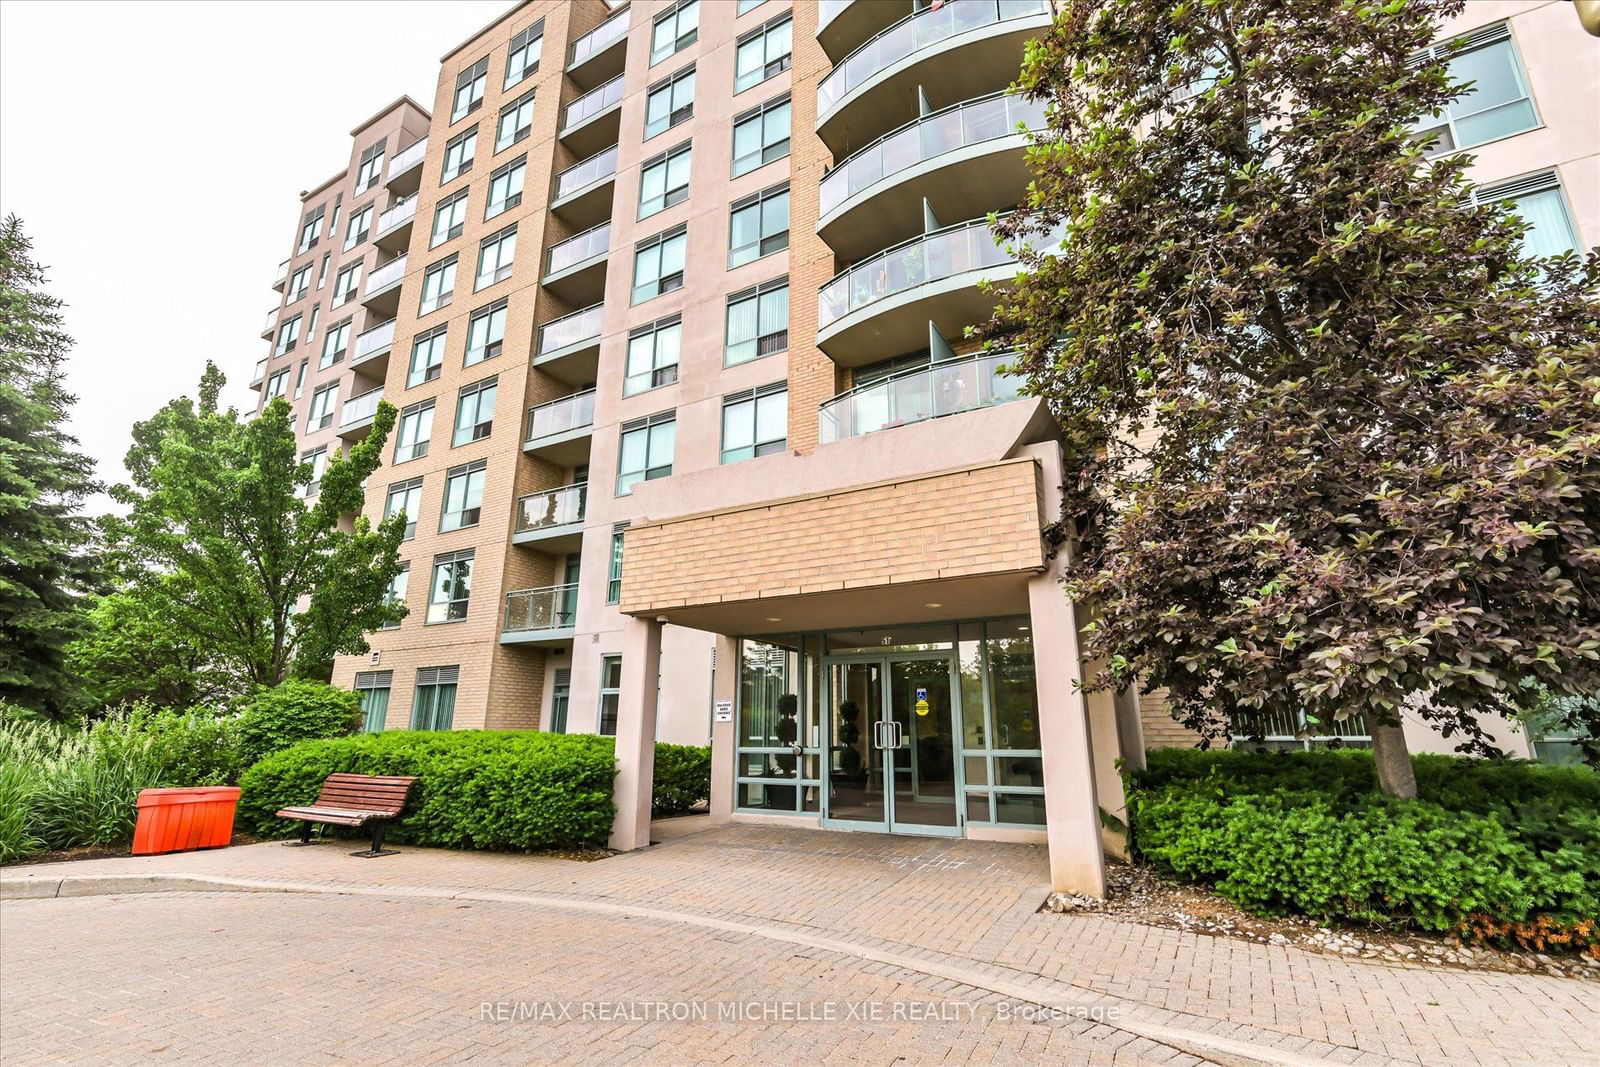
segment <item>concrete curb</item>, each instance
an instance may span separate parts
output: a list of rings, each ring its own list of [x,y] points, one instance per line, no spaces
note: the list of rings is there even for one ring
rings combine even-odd
[[[603,900],[534,893],[425,886],[383,886],[297,882],[153,873],[149,874],[36,877],[0,874],[0,900],[50,899],[128,894],[180,892],[265,892],[470,901],[517,904],[676,923],[773,940],[818,949],[943,979],[1040,1007],[1079,1010],[1085,1007],[1116,1009],[1117,1018],[1100,1023],[1227,1067],[1255,1067],[1277,1063],[1289,1067],[1315,1067],[1344,1062],[1351,1049],[1306,1039],[1296,1039],[1325,1052],[1298,1051],[1135,1018],[1146,1006],[1104,993],[1074,998],[1069,1004],[1020,977],[1010,977],[1002,965],[965,966],[785,927],[717,918],[686,912]]]

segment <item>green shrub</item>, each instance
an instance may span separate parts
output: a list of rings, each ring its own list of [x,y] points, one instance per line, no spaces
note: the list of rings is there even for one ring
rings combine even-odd
[[[160,782],[161,787],[194,787],[234,784],[242,770],[239,717],[204,708],[181,712],[136,706],[124,716],[114,716],[97,723],[90,731],[92,735],[124,730],[149,738],[161,763]]]
[[[292,680],[261,691],[246,705],[239,717],[238,729],[241,765],[247,768],[269,754],[289,747],[301,741],[342,737],[352,734],[362,721],[359,700],[353,692],[315,681]]]
[[[688,811],[698,802],[709,800],[711,784],[711,755],[709,747],[676,745],[657,742],[655,747],[652,809],[655,814],[674,814]]]
[[[611,795],[615,768],[613,742],[608,738],[535,732],[438,731],[434,732],[390,731],[329,740],[304,742],[264,758],[243,773],[239,820],[241,830],[263,836],[286,836],[300,827],[275,817],[274,811],[314,801],[326,776],[335,772],[417,776],[404,816],[391,825],[390,839],[422,845],[462,848],[526,850],[606,842],[615,810]]]

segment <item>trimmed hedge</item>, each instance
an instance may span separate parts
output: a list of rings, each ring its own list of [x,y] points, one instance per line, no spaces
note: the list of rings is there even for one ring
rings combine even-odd
[[[654,780],[652,802],[652,809],[655,814],[676,814],[689,811],[696,803],[709,800],[711,785],[711,756],[709,747],[676,745],[657,742],[655,749]]]
[[[352,734],[361,723],[360,701],[355,693],[320,682],[305,680],[288,680],[274,687],[258,691],[239,715],[238,740],[242,767],[249,767],[270,754],[305,740],[343,737]]]

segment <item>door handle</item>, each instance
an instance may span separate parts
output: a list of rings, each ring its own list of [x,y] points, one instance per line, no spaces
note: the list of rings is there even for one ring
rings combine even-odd
[[[903,724],[896,720],[892,724],[894,732],[893,747],[898,750],[904,744],[904,729]]]
[[[874,746],[880,751],[886,748],[885,742],[884,727],[886,724],[881,720],[873,724],[874,728]]]

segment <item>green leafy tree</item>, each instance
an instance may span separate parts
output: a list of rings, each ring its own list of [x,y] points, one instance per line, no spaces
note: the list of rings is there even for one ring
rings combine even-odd
[[[388,588],[400,569],[397,551],[404,529],[404,516],[394,515],[376,528],[362,515],[363,483],[380,463],[381,450],[396,417],[393,406],[381,402],[369,434],[347,454],[333,453],[311,498],[312,465],[299,460],[288,402],[276,397],[257,418],[244,422],[216,406],[224,376],[209,362],[196,401],[182,396],[136,427],[126,462],[133,484],[112,491],[130,509],[126,519],[116,524],[120,548],[137,574],[127,593],[185,644],[204,650],[215,668],[255,686],[274,686],[292,674],[317,675],[334,655],[366,652],[365,634],[404,616],[405,608],[388,600]]]
[[[1025,207],[1001,226],[1013,238],[1063,225],[1066,238],[1053,255],[1024,254],[1027,271],[998,310],[990,332],[1020,347],[1014,366],[1056,411],[1072,477],[1061,531],[1073,554],[1067,592],[1097,607],[1084,652],[1109,664],[1094,683],[1166,688],[1174,716],[1210,740],[1229,728],[1258,733],[1268,713],[1303,712],[1314,725],[1366,715],[1385,792],[1416,795],[1399,715],[1427,719],[1467,752],[1494,752],[1480,718],[1522,711],[1530,677],[1557,693],[1596,692],[1600,674],[1600,305],[1600,254],[1532,260],[1521,249],[1525,227],[1505,205],[1474,205],[1462,153],[1427,161],[1414,129],[1464,91],[1439,63],[1412,63],[1459,1],[1063,0],[1051,31],[1030,43],[1018,90],[1047,102],[1049,127],[1030,152],[1036,175]]]
[[[156,614],[151,601],[132,592],[118,592],[101,597],[88,613],[89,631],[68,647],[67,666],[79,682],[78,701],[83,710],[90,713],[109,707],[140,702],[163,708],[182,708],[226,702],[248,687],[236,670],[215,661],[208,651],[189,634],[166,623]]]
[[[67,713],[74,681],[65,668],[65,647],[85,629],[86,596],[101,584],[94,526],[78,513],[85,498],[97,490],[92,462],[63,427],[74,398],[64,390],[63,367],[72,343],[63,329],[60,300],[43,292],[44,270],[31,257],[31,244],[15,215],[0,222],[0,697],[55,718]]]

